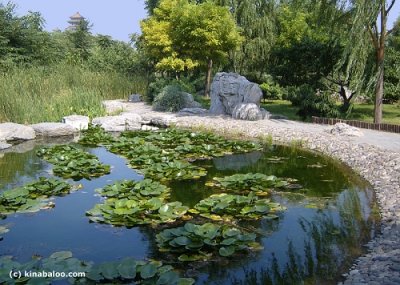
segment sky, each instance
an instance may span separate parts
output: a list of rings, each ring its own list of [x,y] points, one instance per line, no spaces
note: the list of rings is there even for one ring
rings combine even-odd
[[[45,21],[45,29],[51,31],[57,28],[63,30],[70,25],[67,22],[72,15],[78,12],[90,22],[93,26],[91,31],[95,34],[111,35],[113,39],[129,42],[130,39],[129,34],[141,32],[139,22],[147,16],[144,6],[144,0],[115,0],[111,1],[107,0],[11,0],[9,1],[17,5],[16,11],[19,16],[24,15],[29,11],[40,12]],[[9,0],[0,0],[4,5]]]
[[[78,12],[93,24],[92,31],[95,34],[109,35],[118,40],[129,42],[130,39],[129,35],[133,33],[140,33],[140,27],[139,22],[147,16],[144,6],[144,0],[115,0],[111,1],[107,0],[12,0],[11,2],[17,4],[17,15],[24,15],[29,11],[40,12],[46,21],[45,29],[51,31],[57,28],[63,30],[69,25],[67,22],[70,16]],[[400,15],[400,0],[397,0],[389,15],[388,26],[391,27],[393,23]],[[8,0],[0,0],[4,4]]]

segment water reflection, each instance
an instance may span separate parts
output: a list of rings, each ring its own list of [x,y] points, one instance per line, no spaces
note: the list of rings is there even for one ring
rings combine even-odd
[[[173,189],[170,198],[192,207],[199,201],[215,193],[213,189],[205,187],[205,182],[215,176],[223,176],[237,173],[258,172],[270,175],[295,178],[306,189],[274,194],[273,199],[287,207],[287,211],[280,214],[279,219],[248,222],[239,225],[251,231],[255,229],[264,248],[261,252],[231,256],[224,264],[204,263],[181,264],[171,259],[165,261],[184,270],[188,276],[196,278],[199,284],[334,284],[349,266],[354,258],[363,252],[362,246],[373,236],[378,220],[373,192],[369,185],[353,174],[350,169],[333,160],[300,150],[281,147],[272,147],[264,152],[256,152],[196,162],[208,169],[208,175],[197,181],[171,182],[169,186]],[[99,157],[101,162],[112,165],[111,174],[90,181],[82,180],[83,190],[64,197],[55,198],[56,208],[29,215],[12,215],[0,224],[9,223],[13,224],[9,233],[4,235],[4,240],[0,242],[0,255],[14,255],[21,261],[28,261],[33,254],[45,256],[60,250],[70,250],[77,258],[98,262],[115,260],[130,256],[140,259],[147,258],[166,259],[165,255],[159,253],[154,242],[155,234],[161,229],[153,229],[149,227],[138,227],[129,229],[89,223],[84,213],[102,200],[93,191],[116,180],[127,179],[139,180],[144,178],[126,166],[125,160],[106,151],[102,148],[89,150]],[[24,153],[4,153],[4,157],[0,159],[0,191],[35,179],[40,176],[49,175],[52,166],[36,157],[34,145],[32,150]]]

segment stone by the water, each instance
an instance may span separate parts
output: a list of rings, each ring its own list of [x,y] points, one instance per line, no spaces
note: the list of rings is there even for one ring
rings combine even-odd
[[[89,118],[88,116],[74,115],[69,115],[71,116],[67,116],[63,117],[62,122],[73,127],[77,130],[84,130],[88,129],[89,123]]]
[[[139,94],[131,94],[130,96],[129,94],[128,101],[129,102],[135,103],[139,102],[142,102],[142,96]]]
[[[13,123],[7,122],[9,123],[4,123],[0,124],[0,141],[6,141],[6,142],[10,141],[31,140],[36,138],[35,130],[30,126],[26,126],[21,124]]]
[[[128,130],[140,130],[142,125],[141,120],[142,122],[142,118],[140,115],[131,113],[126,113],[116,116],[112,116],[98,117],[93,119],[92,122],[93,125],[98,125],[106,131],[113,132],[120,132]]]
[[[68,136],[72,136],[77,133],[77,131],[73,126],[62,123],[50,123],[46,122],[44,123],[40,123],[31,125],[31,127],[35,130],[36,136],[47,137],[55,137]]]

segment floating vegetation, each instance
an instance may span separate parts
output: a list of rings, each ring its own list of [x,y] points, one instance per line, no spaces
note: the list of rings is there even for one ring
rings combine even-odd
[[[105,200],[104,204],[98,204],[92,209],[86,212],[92,222],[95,222],[111,224],[117,226],[121,226],[132,227],[138,225],[150,224],[154,225],[164,223],[169,223],[174,222],[178,219],[183,217],[188,212],[188,207],[184,206],[179,202],[175,202],[165,203],[164,199],[157,198],[129,199],[125,198],[121,199],[110,198]]]
[[[198,225],[187,222],[184,226],[165,230],[156,235],[156,239],[160,252],[168,252],[180,254],[178,258],[181,262],[192,261],[206,261],[218,255],[224,257],[230,256],[239,251],[250,250],[259,250],[263,248],[259,243],[255,241],[256,237],[255,233],[246,233],[234,227],[225,225],[218,225],[210,223],[206,223],[202,225]]]
[[[286,188],[289,184],[288,180],[282,179],[275,176],[268,176],[264,174],[256,173],[248,173],[246,174],[235,174],[230,176],[220,177],[214,177],[212,181],[207,182],[206,185],[210,187],[217,187],[223,189],[223,190],[240,194],[247,194],[253,192],[258,196],[268,196],[272,188]]]
[[[0,195],[0,214],[5,215],[17,212],[23,213],[28,212],[36,212],[42,209],[53,207],[54,205],[46,199],[52,196],[62,196],[67,194],[73,190],[70,184],[56,179],[51,179],[40,177],[38,181],[32,182],[20,187],[4,191]]]
[[[35,257],[32,261],[24,264],[14,261],[11,256],[4,256],[0,257],[0,284],[51,284],[55,281],[60,281],[67,280],[73,284],[97,284],[101,283],[116,284],[129,284],[180,285],[190,285],[194,283],[194,279],[188,278],[181,278],[171,265],[164,265],[158,261],[138,261],[132,258],[126,258],[120,261],[103,263],[95,265],[91,262],[83,261],[73,257],[70,251],[54,252],[50,257],[46,258]],[[17,280],[10,279],[10,272],[15,272],[17,277],[19,272],[34,272],[43,276],[23,276]],[[68,278],[69,272],[74,272],[79,276]]]
[[[164,199],[168,197],[170,193],[170,189],[166,186],[159,183],[159,182],[148,179],[145,179],[140,181],[124,180],[115,182],[114,184],[108,185],[101,189],[96,190],[101,196],[109,198],[114,198],[123,199],[123,198],[140,200],[147,199],[154,197]]]
[[[327,166],[318,162],[316,164],[308,165],[307,164],[307,168],[322,168]]]
[[[7,226],[1,225],[0,226],[0,241],[3,240],[3,236],[2,235],[8,232],[9,232],[9,228]]]
[[[90,128],[79,142],[85,145],[105,145],[109,151],[123,156],[129,160],[129,165],[143,173],[146,177],[161,180],[186,180],[197,179],[206,175],[206,169],[192,165],[189,162],[199,159],[209,159],[229,154],[253,151],[262,149],[261,145],[252,142],[240,141],[230,141],[218,136],[208,133],[202,133],[173,129],[160,130],[156,132],[142,131],[129,131],[123,132],[119,138],[112,139],[101,128]]]
[[[42,148],[37,151],[38,156],[53,164],[54,164],[53,173],[57,176],[64,178],[71,178],[75,180],[79,180],[83,178],[90,180],[93,177],[98,177],[110,173],[110,166],[102,164],[95,155],[88,153],[70,145],[59,145],[55,146]]]
[[[88,129],[83,131],[82,132],[83,136],[79,139],[78,143],[85,146],[91,146],[91,147],[103,145],[107,145],[113,142],[114,140],[113,136],[105,131],[104,129],[99,126],[95,125],[97,126],[90,125]]]
[[[248,196],[233,195],[224,193],[212,195],[201,201],[189,212],[198,214],[203,217],[215,220],[221,220],[230,221],[233,219],[255,219],[266,218],[271,219],[278,218],[275,213],[285,209],[280,204],[271,202],[269,199],[260,199],[251,192]]]
[[[266,158],[267,161],[271,163],[284,163],[287,158],[285,157],[274,156]]]

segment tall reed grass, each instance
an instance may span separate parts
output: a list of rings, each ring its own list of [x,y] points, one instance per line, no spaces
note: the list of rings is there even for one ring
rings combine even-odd
[[[0,122],[5,122],[9,121],[26,124],[48,121],[60,121],[63,116],[74,114],[93,116],[103,115],[104,111],[101,104],[102,101],[108,99],[118,99],[125,98],[132,93],[139,93],[144,94],[146,87],[146,81],[139,76],[135,77],[128,77],[117,73],[103,72],[95,72],[83,67],[61,64],[56,66],[44,67],[15,68],[6,73],[0,74]]]

